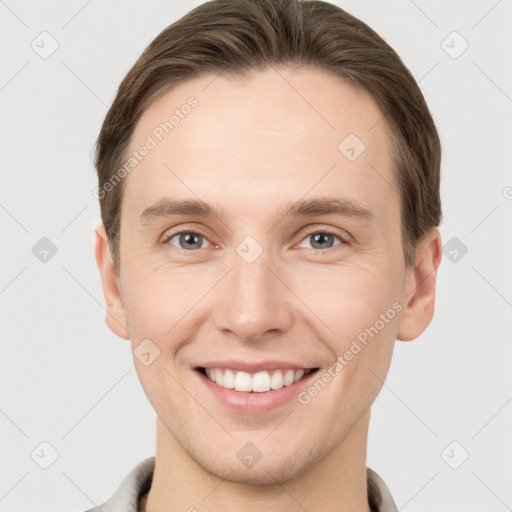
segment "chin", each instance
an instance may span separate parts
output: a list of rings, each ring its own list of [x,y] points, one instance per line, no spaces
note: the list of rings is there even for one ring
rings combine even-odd
[[[203,454],[189,454],[201,468],[214,477],[234,483],[250,485],[272,485],[284,483],[290,481],[309,470],[325,455],[322,450],[314,450],[311,446],[299,448],[288,446],[283,451],[277,448],[258,454],[250,446],[241,454],[241,450],[223,452],[220,456],[211,455],[206,459]],[[259,458],[252,466],[247,466],[243,461],[245,453],[252,453]]]

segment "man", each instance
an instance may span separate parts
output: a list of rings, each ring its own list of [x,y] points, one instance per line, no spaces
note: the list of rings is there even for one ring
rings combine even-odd
[[[393,50],[370,28],[341,9],[325,2],[288,0],[214,0],[196,8],[153,40],[123,81],[99,135],[96,154],[102,222],[96,231],[96,256],[107,306],[106,322],[114,334],[131,341],[137,374],[157,415],[157,454],[135,466],[102,510],[160,512],[181,511],[397,511],[390,492],[378,474],[365,466],[370,409],[388,372],[395,340],[415,340],[426,328],[433,317],[436,276],[441,257],[439,179],[441,149],[435,126],[417,83]]]

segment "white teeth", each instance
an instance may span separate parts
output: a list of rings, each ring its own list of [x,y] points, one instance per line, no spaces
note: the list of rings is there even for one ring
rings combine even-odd
[[[292,384],[294,380],[295,373],[294,370],[290,369],[285,372],[283,379],[284,386],[288,386]]]
[[[283,383],[283,376],[281,371],[275,371],[272,376],[271,381],[271,388],[274,390],[282,388],[284,384]]]
[[[270,390],[271,386],[270,387],[271,379],[269,373],[266,371],[262,371],[255,374],[252,379],[252,390],[255,392],[265,392]]]
[[[305,370],[301,369],[295,372],[294,378],[294,382],[295,382],[301,379],[305,374]]]
[[[224,376],[223,387],[230,389],[234,388],[235,386],[235,377],[234,373],[230,370],[226,369],[224,373]]]
[[[223,374],[222,370],[217,368],[217,369],[214,370],[215,377],[215,381],[218,385],[223,386]]]
[[[301,379],[306,375],[310,373],[310,370],[299,369],[297,370],[289,369],[283,370],[261,371],[251,375],[247,372],[228,369],[216,368],[206,368],[205,371],[207,377],[218,385],[230,389],[234,389],[241,392],[266,392],[271,390],[278,390],[285,386],[289,386]]]
[[[250,374],[245,372],[240,371],[236,373],[235,378],[235,391],[252,391],[252,380]]]

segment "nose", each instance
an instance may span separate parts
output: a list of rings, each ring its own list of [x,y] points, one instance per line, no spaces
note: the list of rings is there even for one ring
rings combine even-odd
[[[286,332],[293,323],[293,295],[283,282],[283,278],[276,269],[271,257],[267,257],[268,251],[264,251],[256,260],[249,263],[237,254],[234,254],[232,269],[223,281],[217,292],[217,304],[213,316],[213,321],[217,329],[225,333],[230,332],[247,342],[256,342],[275,335],[280,332]]]

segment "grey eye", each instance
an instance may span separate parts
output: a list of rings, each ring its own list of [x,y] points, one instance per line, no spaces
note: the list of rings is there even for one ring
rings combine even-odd
[[[207,239],[201,235],[193,232],[180,232],[168,238],[168,243],[169,243],[182,249],[189,250],[198,249],[203,248],[203,242],[207,242]],[[172,243],[172,239],[178,238],[178,245]]]
[[[338,236],[330,233],[320,231],[318,232],[312,233],[306,236],[301,244],[308,240],[311,240],[311,245],[313,249],[328,249],[338,244],[334,244],[334,239],[339,239],[341,244],[342,240]],[[305,246],[300,245],[301,248]]]

